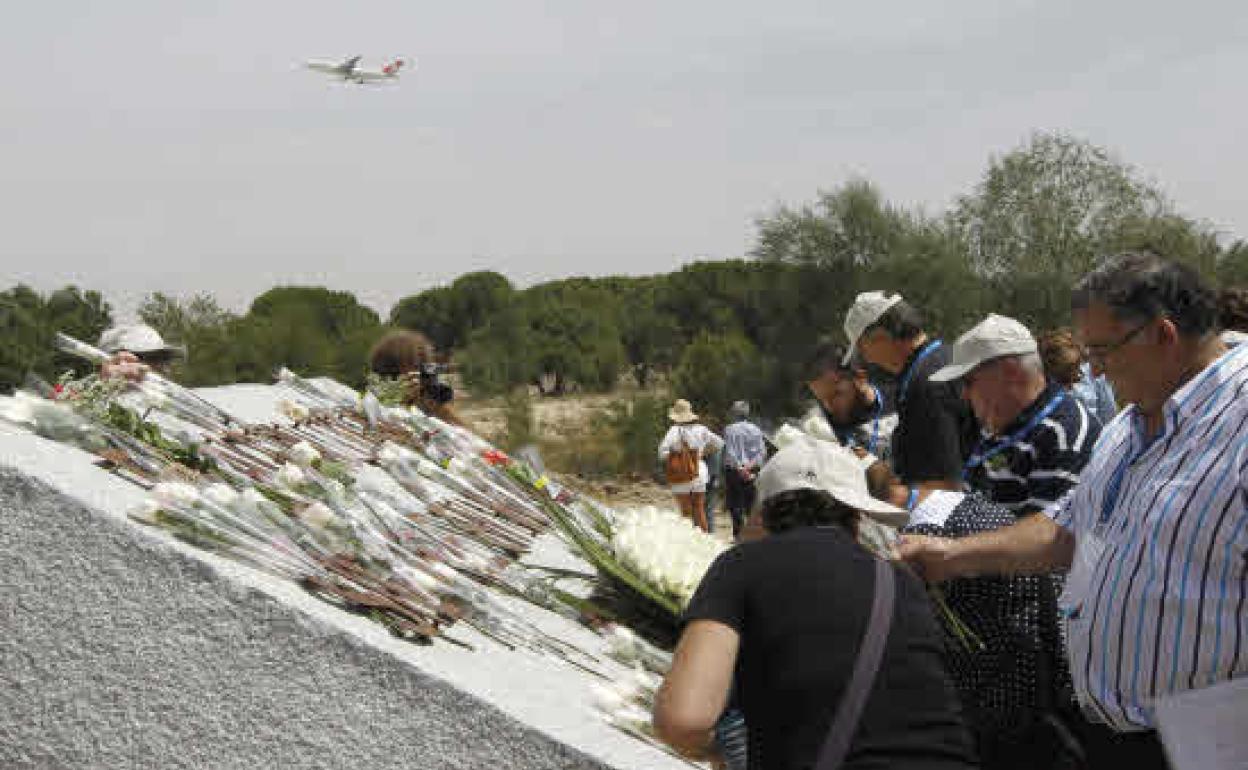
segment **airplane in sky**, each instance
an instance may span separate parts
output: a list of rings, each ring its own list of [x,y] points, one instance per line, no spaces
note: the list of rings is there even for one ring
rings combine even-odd
[[[395,58],[379,68],[366,68],[359,65],[362,56],[356,55],[340,61],[336,60],[313,59],[305,62],[305,66],[309,69],[330,75],[345,82],[360,84],[397,80],[402,68],[409,64],[405,59]]]

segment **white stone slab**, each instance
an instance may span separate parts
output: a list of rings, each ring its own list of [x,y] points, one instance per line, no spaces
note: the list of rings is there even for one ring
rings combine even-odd
[[[140,489],[92,465],[92,458],[81,451],[24,434],[0,431],[0,465],[15,468],[80,502],[93,513],[119,526],[138,542],[157,545],[167,553],[206,565],[213,575],[239,587],[257,591],[277,601],[281,611],[333,629],[409,668],[415,674],[432,676],[493,707],[517,721],[609,765],[621,768],[687,768],[688,764],[626,736],[603,723],[592,710],[591,675],[556,660],[530,651],[510,651],[459,624],[449,632],[477,648],[469,651],[443,641],[424,648],[395,638],[379,625],[319,601],[296,586],[183,544],[162,532],[131,522],[125,514],[144,497]],[[242,385],[201,391],[203,395],[244,420],[273,420],[278,389],[266,386]],[[511,607],[552,634],[604,659],[604,668],[621,673],[621,669],[606,661],[604,641],[578,624],[519,601],[506,598]],[[549,556],[541,561],[563,564],[578,563],[555,537],[543,537],[539,551]],[[10,663],[0,660],[0,673]]]

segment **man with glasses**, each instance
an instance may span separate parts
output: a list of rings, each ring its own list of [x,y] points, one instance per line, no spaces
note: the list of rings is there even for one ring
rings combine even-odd
[[[1150,255],[1128,254],[1111,260],[1080,281],[1072,300],[1077,330],[1094,366],[1104,371],[1127,408],[1103,432],[1078,485],[1063,501],[998,532],[957,540],[908,536],[899,546],[899,554],[935,582],[961,575],[1069,570],[1060,606],[1066,619],[1070,669],[1082,709],[1071,716],[1093,767],[1161,768],[1168,766],[1156,732],[1156,706],[1172,696],[1248,676],[1248,567],[1248,397],[1248,348],[1228,349],[1218,336],[1216,295],[1191,268]]]
[[[911,497],[917,496],[920,488],[960,489],[962,467],[976,439],[976,423],[954,384],[931,381],[931,374],[949,362],[949,351],[940,340],[927,336],[921,313],[897,294],[873,291],[859,294],[846,316],[844,326],[850,347],[842,363],[849,365],[855,354],[896,377],[896,404],[898,423],[892,437],[892,462],[895,473],[911,490]]]

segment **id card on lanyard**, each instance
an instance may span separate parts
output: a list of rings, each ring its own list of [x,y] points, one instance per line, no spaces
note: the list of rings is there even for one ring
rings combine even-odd
[[[985,448],[985,442],[981,441],[963,466],[962,477],[964,483],[973,470],[1028,437],[1043,421],[1049,417],[1066,398],[1066,394],[1063,390],[1057,394],[1038,412],[1019,429],[995,444]]]

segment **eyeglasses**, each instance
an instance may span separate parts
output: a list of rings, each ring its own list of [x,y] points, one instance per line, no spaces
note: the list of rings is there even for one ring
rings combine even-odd
[[[1103,364],[1108,356],[1125,345],[1151,324],[1156,319],[1151,319],[1138,325],[1115,342],[1098,344],[1084,344],[1084,350],[1089,361],[1098,364]]]

